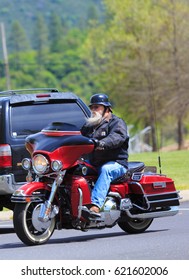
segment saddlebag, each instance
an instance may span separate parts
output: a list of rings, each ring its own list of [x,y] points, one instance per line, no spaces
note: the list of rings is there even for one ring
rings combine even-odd
[[[149,203],[152,208],[155,207],[160,207],[175,206],[179,205],[179,198],[178,191],[176,191],[175,185],[173,180],[172,179],[160,174],[142,173],[135,173],[132,175],[132,179],[129,183],[129,191],[130,195],[143,196],[148,203]]]

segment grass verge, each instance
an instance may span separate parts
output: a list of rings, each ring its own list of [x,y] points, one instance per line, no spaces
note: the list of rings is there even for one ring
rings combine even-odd
[[[175,185],[178,190],[180,190],[189,189],[189,151],[187,150],[182,150],[180,151],[166,152],[162,152],[160,153],[162,174],[168,175],[166,176],[171,178],[175,181]],[[140,161],[144,162],[146,166],[153,165],[153,166],[157,166],[159,173],[158,162],[158,158],[159,154],[155,152],[150,152],[148,153],[147,153],[130,154],[129,159],[129,161]]]

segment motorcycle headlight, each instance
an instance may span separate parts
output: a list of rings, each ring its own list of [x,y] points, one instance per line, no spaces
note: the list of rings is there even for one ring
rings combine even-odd
[[[22,161],[22,168],[25,170],[30,170],[31,168],[31,159],[27,158],[24,158]]]
[[[52,170],[56,172],[61,170],[63,165],[61,161],[57,160],[53,160],[55,161],[52,161],[51,166]]]
[[[34,171],[38,174],[43,174],[48,171],[49,167],[49,163],[47,159],[42,155],[40,154],[38,154],[34,156],[32,162],[33,167]]]

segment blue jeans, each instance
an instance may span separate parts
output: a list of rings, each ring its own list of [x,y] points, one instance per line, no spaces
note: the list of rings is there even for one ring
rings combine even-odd
[[[110,161],[98,168],[99,175],[98,178],[92,191],[92,195],[91,197],[92,203],[100,208],[102,207],[108,192],[110,185],[111,182],[121,176],[125,174],[127,170],[125,170],[127,169],[118,163],[113,161]]]

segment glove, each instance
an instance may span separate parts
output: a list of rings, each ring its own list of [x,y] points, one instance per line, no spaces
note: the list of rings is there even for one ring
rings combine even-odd
[[[92,138],[92,142],[93,141],[95,146],[95,150],[104,150],[105,146],[104,148],[105,145],[105,142],[101,141],[102,140],[99,141],[98,139],[94,138]]]
[[[95,146],[95,148],[99,146],[99,140],[95,138],[90,139],[92,140]]]

